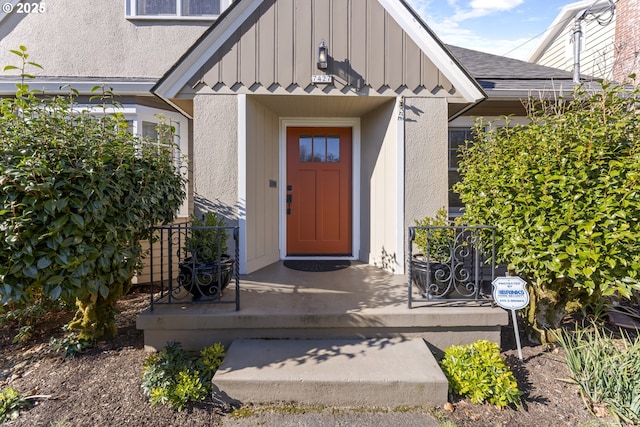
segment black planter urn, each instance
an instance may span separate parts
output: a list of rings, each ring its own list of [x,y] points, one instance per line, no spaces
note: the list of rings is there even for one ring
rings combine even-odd
[[[192,257],[188,257],[179,263],[179,271],[178,282],[182,287],[193,295],[193,299],[197,300],[203,297],[220,297],[222,292],[229,284],[233,275],[234,267],[234,261],[229,255],[222,255],[218,260],[207,262],[197,262]]]

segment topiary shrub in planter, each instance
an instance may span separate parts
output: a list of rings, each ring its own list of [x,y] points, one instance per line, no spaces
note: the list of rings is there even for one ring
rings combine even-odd
[[[211,297],[220,296],[223,289],[227,287],[232,277],[234,269],[234,260],[227,253],[227,241],[229,237],[228,229],[222,228],[226,225],[224,219],[219,217],[216,213],[209,212],[204,215],[203,220],[192,216],[190,234],[186,240],[185,248],[187,255],[179,265],[179,274],[178,281],[185,289],[193,295],[194,301],[204,297]]]
[[[437,212],[435,217],[428,216],[415,222],[416,227],[436,227],[434,228],[416,228],[414,242],[420,253],[413,255],[411,261],[412,272],[411,276],[413,284],[417,286],[425,297],[432,295],[441,295],[448,286],[451,279],[451,269],[447,264],[451,259],[451,253],[455,237],[455,230],[443,228],[450,225],[446,208],[442,207]]]
[[[445,350],[444,357],[440,363],[449,382],[449,392],[464,397],[469,397],[473,403],[489,403],[501,407],[512,405],[518,407],[522,404],[520,398],[522,394],[518,387],[517,382],[512,372],[501,357],[498,344],[485,340],[479,340],[465,346],[452,346]]]

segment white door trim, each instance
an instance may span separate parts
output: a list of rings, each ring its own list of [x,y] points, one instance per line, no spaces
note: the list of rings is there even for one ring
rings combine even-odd
[[[361,153],[361,134],[359,118],[296,118],[280,118],[279,162],[279,202],[279,246],[281,259],[306,259],[310,257],[288,257],[286,245],[286,187],[287,183],[286,156],[286,139],[288,127],[350,127],[352,131],[352,257],[318,257],[318,259],[324,258],[358,260],[360,251],[360,217],[361,213],[360,198],[360,175]]]

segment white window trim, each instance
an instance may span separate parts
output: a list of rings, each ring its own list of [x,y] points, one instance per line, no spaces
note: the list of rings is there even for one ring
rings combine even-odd
[[[208,15],[188,16],[182,15],[182,0],[176,0],[176,15],[137,15],[137,0],[125,0],[125,15],[126,19],[133,20],[165,21],[173,21],[177,20],[184,21],[214,21],[221,15]],[[229,7],[234,0],[220,0],[220,11],[221,13]]]
[[[123,114],[125,120],[132,122],[132,134],[142,137],[142,122],[146,122],[159,123],[159,114],[167,120],[168,124],[174,123],[178,124],[176,133],[174,137],[174,141],[178,148],[178,152],[176,158],[176,166],[182,171],[185,178],[187,178],[188,134],[188,119],[182,115],[178,113],[135,104],[125,104],[120,107],[111,107],[103,108],[99,106],[86,104],[88,105],[78,105],[73,109],[77,111],[88,111],[92,114],[100,114],[104,113],[108,114],[119,113]],[[188,217],[188,198],[187,197],[177,212],[177,217]],[[185,192],[189,191],[185,184]]]

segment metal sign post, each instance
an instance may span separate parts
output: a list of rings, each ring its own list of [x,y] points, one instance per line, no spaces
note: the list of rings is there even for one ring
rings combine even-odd
[[[520,361],[523,361],[519,332],[516,315],[516,310],[526,307],[529,303],[529,295],[525,287],[526,283],[522,278],[516,276],[498,277],[492,282],[493,288],[493,300],[501,307],[511,311],[518,353]]]

